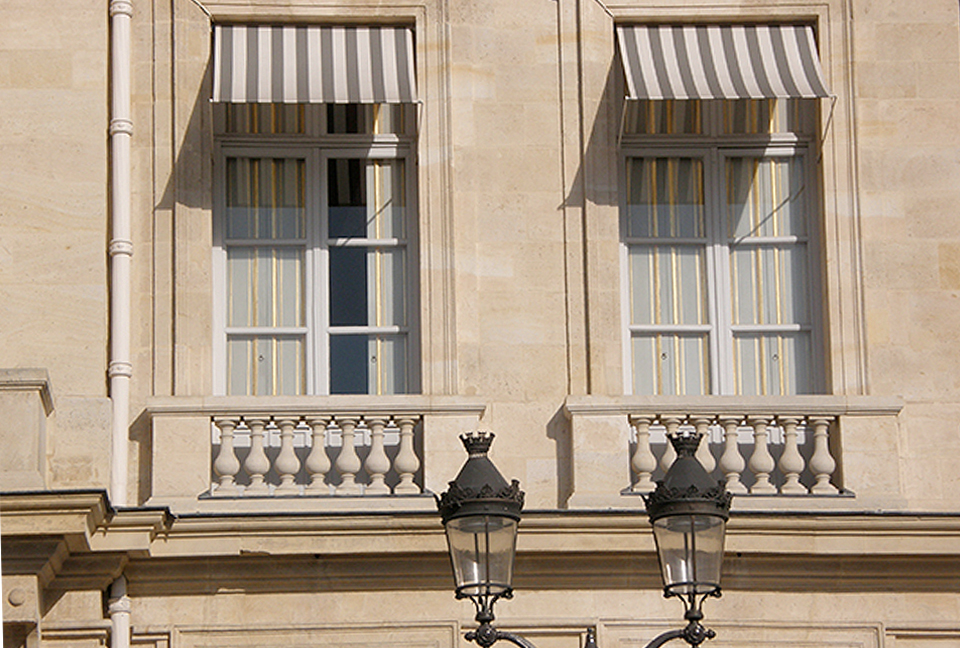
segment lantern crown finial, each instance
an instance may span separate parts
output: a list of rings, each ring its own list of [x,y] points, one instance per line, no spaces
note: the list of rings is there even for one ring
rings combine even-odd
[[[495,437],[494,433],[487,431],[476,431],[462,434],[460,438],[469,456],[474,457],[485,456],[489,450]]]

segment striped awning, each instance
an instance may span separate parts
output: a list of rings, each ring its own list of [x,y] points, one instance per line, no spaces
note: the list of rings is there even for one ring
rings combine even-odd
[[[213,101],[243,103],[411,103],[416,101],[413,37],[411,28],[382,26],[216,25],[214,35],[214,78]]]
[[[682,99],[813,98],[830,96],[822,75],[812,28],[804,25],[621,25],[616,28],[630,99]]]

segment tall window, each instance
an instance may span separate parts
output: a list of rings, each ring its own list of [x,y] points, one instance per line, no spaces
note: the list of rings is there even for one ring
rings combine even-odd
[[[417,389],[416,286],[416,229],[413,163],[414,110],[406,104],[224,104],[215,104],[217,139],[216,219],[218,290],[218,366],[221,392],[236,395],[291,395],[311,393],[405,393]]]
[[[628,101],[623,138],[623,221],[626,342],[630,383],[636,394],[740,394],[763,395],[816,393],[824,390],[820,314],[817,188],[815,166],[816,101],[800,99]]]

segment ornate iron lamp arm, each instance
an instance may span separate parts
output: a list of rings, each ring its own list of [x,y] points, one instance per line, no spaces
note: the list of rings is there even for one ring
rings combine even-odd
[[[510,642],[521,648],[537,648],[534,644],[522,636],[510,632],[497,630],[490,623],[483,623],[477,630],[466,633],[465,638],[469,641],[473,641],[483,648],[490,648],[490,646],[500,640],[505,640]]]

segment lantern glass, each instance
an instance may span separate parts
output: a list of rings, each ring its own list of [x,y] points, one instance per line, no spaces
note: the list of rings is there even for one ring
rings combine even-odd
[[[464,596],[500,595],[511,589],[512,575],[518,522],[512,518],[494,515],[471,515],[448,520],[445,525],[448,545],[454,571],[457,593]]]
[[[725,520],[719,516],[696,514],[682,514],[661,517],[653,522],[653,527],[666,595],[708,594],[719,590],[725,530]]]

